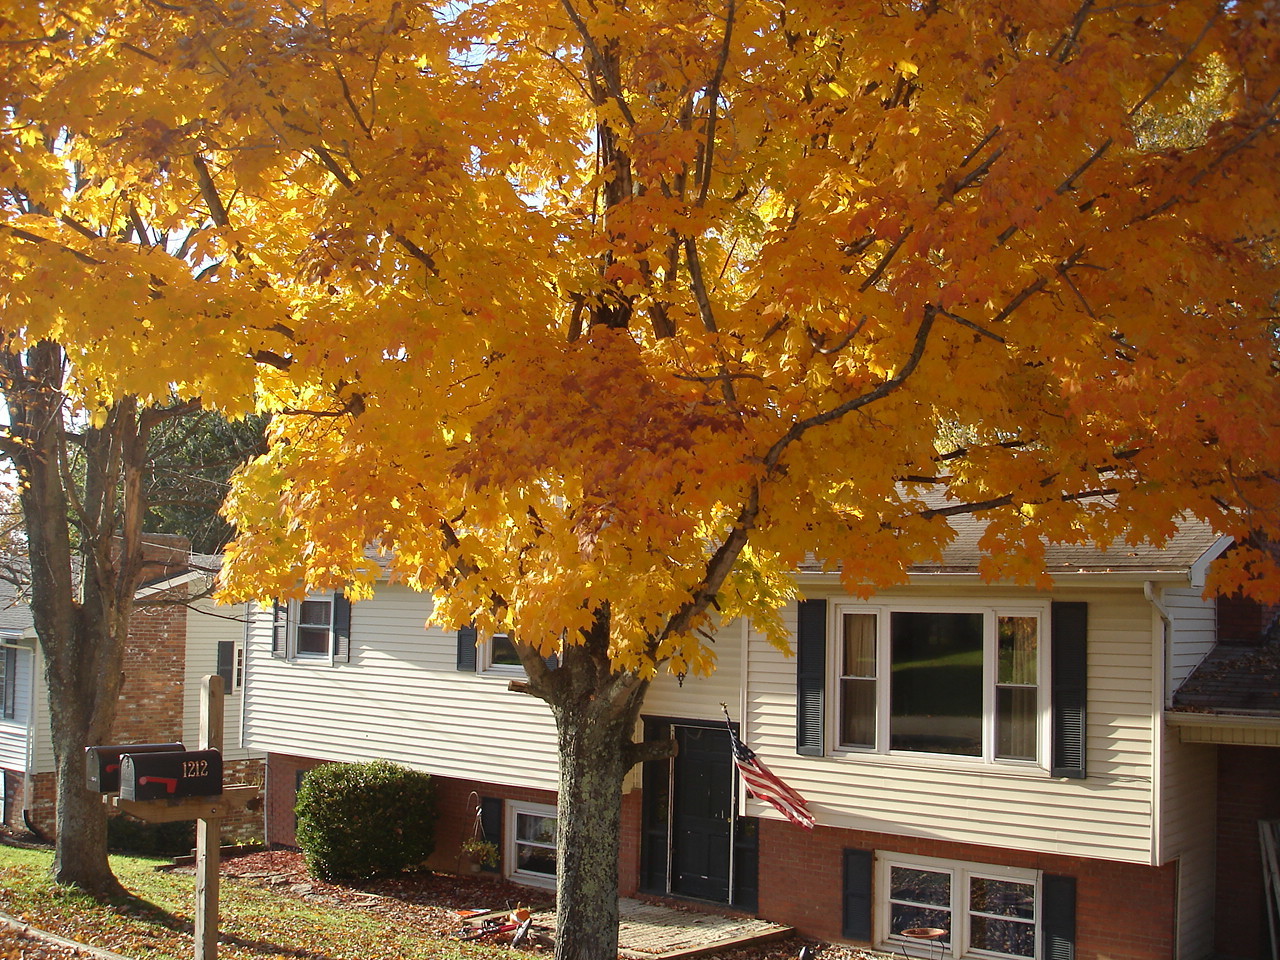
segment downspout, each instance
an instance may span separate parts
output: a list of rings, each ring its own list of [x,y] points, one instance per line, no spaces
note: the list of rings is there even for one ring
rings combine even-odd
[[[1162,634],[1160,648],[1160,672],[1162,688],[1160,699],[1165,709],[1171,706],[1172,693],[1171,680],[1168,674],[1170,658],[1169,646],[1171,641],[1172,618],[1156,592],[1155,581],[1148,580],[1143,583],[1144,598],[1155,608],[1160,617],[1162,625]]]

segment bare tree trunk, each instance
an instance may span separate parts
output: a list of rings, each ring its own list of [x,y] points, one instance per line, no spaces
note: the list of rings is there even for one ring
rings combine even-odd
[[[52,872],[54,879],[102,897],[123,892],[108,863],[106,848],[106,811],[100,796],[86,790],[84,748],[109,739],[122,680],[123,652],[136,584],[141,570],[140,529],[140,473],[144,465],[146,426],[134,400],[126,399],[112,408],[101,428],[86,427],[78,437],[70,434],[62,389],[66,360],[57,344],[42,342],[19,352],[3,353],[3,392],[8,407],[12,442],[5,447],[22,480],[19,496],[26,525],[32,619],[44,658],[57,782],[56,848]],[[74,463],[68,452],[73,443],[80,452]]]
[[[671,755],[670,743],[642,744],[634,742],[635,727],[649,682],[631,674],[614,672],[608,656],[610,622],[607,610],[601,612],[583,644],[565,646],[557,669],[548,671],[537,653],[522,649],[521,656],[531,680],[530,692],[548,701],[558,729],[559,775],[557,822],[557,907],[555,960],[616,960],[618,944],[619,857],[621,830],[622,786],[627,771],[638,761]]]

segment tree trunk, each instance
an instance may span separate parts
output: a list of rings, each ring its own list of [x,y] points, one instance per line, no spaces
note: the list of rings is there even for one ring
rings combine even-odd
[[[85,709],[73,709],[52,722],[56,763],[56,826],[57,834],[51,874],[55,882],[75,886],[98,897],[105,897],[123,894],[124,890],[110,868],[107,853],[107,809],[101,796],[86,789],[84,746],[103,742],[105,737],[94,732]],[[51,685],[51,703],[58,699]]]
[[[122,680],[123,652],[135,586],[140,572],[141,469],[145,461],[145,429],[140,422],[136,400],[125,398],[110,410],[102,427],[86,427],[74,441],[68,430],[62,388],[67,365],[59,345],[44,340],[22,351],[9,351],[0,358],[4,395],[15,444],[7,449],[22,482],[18,491],[26,530],[32,619],[43,655],[56,774],[56,839],[52,878],[100,897],[124,892],[109,866],[106,848],[106,811],[100,796],[86,790],[84,747],[108,742]],[[76,465],[67,451],[70,443],[79,443],[84,458]]]
[[[602,720],[588,702],[583,709],[555,709],[559,739],[558,845],[557,879],[556,960],[615,960],[618,946],[618,881],[622,784],[628,765],[623,758],[633,730],[628,720]]]
[[[670,744],[637,744],[633,738],[640,708],[650,683],[629,672],[614,672],[609,656],[610,613],[605,609],[598,611],[594,626],[584,634],[583,643],[564,646],[556,669],[549,670],[538,652],[522,645],[518,648],[530,680],[530,692],[548,702],[557,726],[559,754],[555,960],[616,960],[618,945],[618,902],[622,796],[623,779],[634,762],[671,755]]]

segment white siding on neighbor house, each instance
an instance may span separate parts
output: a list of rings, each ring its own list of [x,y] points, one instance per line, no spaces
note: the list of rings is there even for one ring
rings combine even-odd
[[[432,609],[429,597],[402,586],[379,585],[375,598],[352,604],[350,662],[329,665],[272,658],[270,608],[253,620],[248,647],[244,741],[250,749],[346,762],[384,757],[438,775],[553,790],[557,783],[556,738],[550,712],[542,700],[507,689],[510,677],[457,671],[457,634],[425,623]]]
[[[1217,632],[1216,606],[1213,600],[1203,598],[1201,590],[1189,587],[1164,589],[1158,598],[1170,618],[1168,668],[1169,685],[1164,693],[1166,700],[1179,688],[1214,646]]]
[[[183,743],[193,750],[198,742],[202,678],[217,673],[217,654],[219,641],[232,641],[240,648],[245,644],[247,605],[225,606],[218,605],[209,600],[200,600],[190,606],[187,616],[187,636],[184,687]],[[228,761],[262,756],[260,752],[252,752],[243,747],[241,737],[243,690],[228,690],[225,695],[223,757]]]
[[[753,632],[748,641],[746,739],[767,765],[806,798],[819,823],[838,827],[1052,853],[1150,863],[1153,853],[1153,701],[1158,696],[1153,671],[1153,617],[1140,589],[1055,589],[1051,599],[1088,602],[1088,674],[1087,779],[1052,779],[1046,770],[940,758],[855,754],[817,758],[796,755],[796,660],[785,657]],[[1047,601],[1050,596],[1030,591],[973,585],[902,588],[876,597],[886,603],[908,600],[954,601],[958,609],[977,600],[987,606],[1015,600]],[[749,799],[747,814],[777,817],[771,807]],[[809,587],[805,596],[846,600],[828,588]],[[794,635],[796,607],[786,612]]]
[[[34,667],[35,654],[31,645],[12,644],[17,647],[16,662],[14,716],[10,719],[0,718],[0,768],[21,772],[26,770],[29,741],[33,691],[35,686]],[[0,640],[6,646],[12,641]]]
[[[1178,861],[1177,956],[1182,960],[1202,960],[1213,955],[1216,867],[1216,823],[1217,751],[1213,746],[1181,743],[1176,731],[1166,727],[1162,733],[1161,755],[1160,858],[1163,862]]]
[[[48,688],[44,678],[44,667],[43,656],[37,644],[34,649],[33,666],[35,680],[32,692],[32,738],[34,745],[34,757],[33,772],[37,774],[56,772],[56,765],[50,725],[50,713],[48,699]]]

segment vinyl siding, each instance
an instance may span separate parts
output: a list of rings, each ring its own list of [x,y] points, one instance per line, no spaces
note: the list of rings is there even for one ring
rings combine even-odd
[[[34,650],[28,645],[18,644],[16,661],[14,718],[10,719],[0,718],[0,768],[21,772],[26,769],[32,701],[34,686]]]
[[[1163,861],[1179,860],[1178,887],[1177,934],[1180,960],[1202,960],[1214,953],[1214,913],[1215,907],[1217,755],[1215,747],[1181,743],[1175,730],[1166,729],[1163,735],[1161,776],[1160,847]]]
[[[716,654],[716,671],[709,677],[687,676],[682,687],[675,677],[667,673],[660,673],[650,688],[642,711],[645,716],[705,720],[723,720],[724,714],[719,703],[725,703],[734,722],[740,719],[742,695],[741,684],[745,623],[736,620],[720,630],[712,647]]]
[[[439,775],[552,790],[557,782],[556,737],[550,712],[541,700],[506,689],[511,678],[456,671],[456,633],[424,624],[431,612],[430,598],[400,586],[380,586],[375,598],[352,605],[350,662],[333,665],[272,659],[270,609],[253,619],[248,646],[244,743],[250,749],[349,762],[382,757]]]
[[[810,758],[795,754],[795,664],[753,633],[748,642],[747,739],[772,770],[803,794],[820,823],[833,826],[1018,849],[1150,863],[1153,845],[1153,637],[1151,609],[1138,590],[1063,590],[1053,593],[1053,599],[1089,602],[1089,684],[1086,780],[1054,780],[1042,769],[957,760],[859,754]],[[934,587],[887,592],[876,599],[890,604],[905,600],[954,601],[958,610],[975,601],[974,589]],[[982,587],[981,603],[997,607],[1002,600],[1048,600],[1047,595]],[[747,814],[774,817],[771,807],[748,800]],[[822,596],[822,588],[810,587],[805,596]],[[795,606],[787,613],[794,631]]]
[[[1217,630],[1215,602],[1202,598],[1201,591],[1191,588],[1165,589],[1161,595],[1161,602],[1170,618],[1169,661],[1168,666],[1169,686],[1165,693],[1167,697],[1179,688],[1214,646]]]
[[[247,607],[243,605],[231,607],[219,606],[208,600],[201,600],[192,605],[187,614],[187,638],[184,684],[183,743],[194,750],[199,738],[201,688],[203,677],[217,673],[217,650],[220,641],[233,641],[243,646],[246,626]],[[224,702],[224,759],[235,760],[260,757],[261,753],[248,751],[242,746],[241,733],[243,691],[228,690]]]
[[[50,715],[47,685],[44,681],[44,669],[43,656],[37,645],[33,650],[33,668],[35,680],[31,694],[32,711],[31,720],[33,730],[34,754],[33,773],[53,773],[56,769],[50,722]]]

